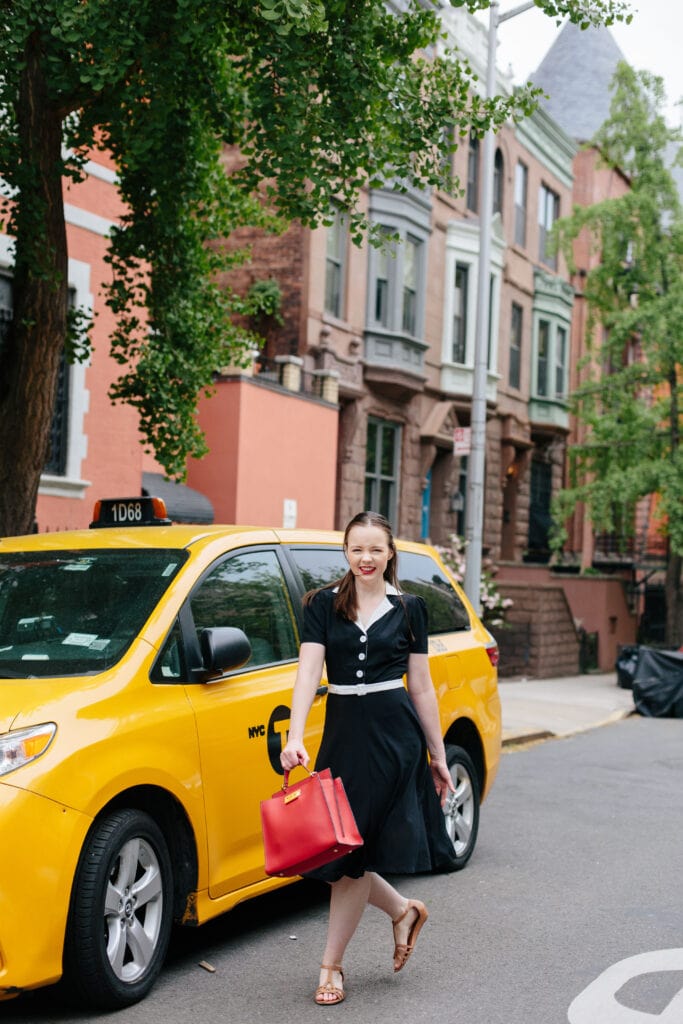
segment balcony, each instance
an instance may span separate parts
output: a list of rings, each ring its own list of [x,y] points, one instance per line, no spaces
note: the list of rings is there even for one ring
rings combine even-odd
[[[534,426],[551,427],[565,431],[569,431],[569,413],[567,403],[561,399],[553,399],[532,397],[529,402],[529,419]]]
[[[629,566],[633,565],[659,567],[666,565],[668,548],[667,537],[649,534],[645,531],[639,531],[631,535],[614,532],[596,534],[594,540],[593,566]]]
[[[364,338],[364,381],[375,389],[392,398],[401,400],[423,391],[427,377],[424,371],[425,353],[429,346],[424,342],[409,335],[375,329],[366,331]]]

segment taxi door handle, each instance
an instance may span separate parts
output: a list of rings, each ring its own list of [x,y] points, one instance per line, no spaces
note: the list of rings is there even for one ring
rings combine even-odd
[[[323,696],[327,694],[328,690],[328,687],[325,683],[317,688],[316,692],[316,696]]]

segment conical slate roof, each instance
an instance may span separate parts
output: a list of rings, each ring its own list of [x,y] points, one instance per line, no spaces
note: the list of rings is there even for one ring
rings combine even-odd
[[[531,79],[538,86],[550,97],[541,104],[566,133],[579,142],[588,142],[608,116],[611,98],[610,85],[618,63],[625,59],[620,49],[608,29],[604,26],[582,30],[571,22],[567,22]]]

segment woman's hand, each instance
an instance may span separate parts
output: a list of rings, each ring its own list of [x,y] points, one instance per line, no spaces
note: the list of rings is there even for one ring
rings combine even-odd
[[[444,807],[449,792],[456,792],[446,761],[430,759],[430,768],[436,791],[442,807]]]
[[[280,759],[283,769],[290,770],[299,765],[307,766],[309,762],[309,756],[303,744],[291,741],[289,741],[281,752]]]

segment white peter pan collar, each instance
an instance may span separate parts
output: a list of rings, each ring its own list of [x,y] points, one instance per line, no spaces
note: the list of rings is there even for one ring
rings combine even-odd
[[[370,619],[367,623],[363,623],[359,615],[354,622],[362,632],[366,633],[373,623],[377,621],[388,612],[392,611],[394,606],[388,599],[389,595],[394,596],[398,596],[399,592],[392,584],[385,583],[385,597],[375,609]]]

